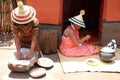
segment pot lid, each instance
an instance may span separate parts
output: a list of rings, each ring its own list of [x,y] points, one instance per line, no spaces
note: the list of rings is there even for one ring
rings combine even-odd
[[[111,47],[104,47],[99,51],[106,52],[115,52],[115,50],[110,48]]]

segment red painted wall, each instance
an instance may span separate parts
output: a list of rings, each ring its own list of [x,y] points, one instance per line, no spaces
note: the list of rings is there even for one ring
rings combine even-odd
[[[39,19],[40,23],[51,24],[58,24],[62,23],[62,3],[63,5],[62,1],[64,0],[26,0],[26,4],[33,6],[36,10],[37,12],[37,18]]]
[[[36,10],[37,12],[37,18],[39,19],[40,23],[51,24],[58,24],[62,23],[63,15],[62,17],[63,11],[62,13],[63,7],[63,1],[65,0],[26,0],[26,4],[33,6]],[[102,0],[103,2],[103,11],[101,13],[102,15],[101,16],[102,20],[111,21],[120,21],[120,15],[119,17],[120,11],[120,0]]]
[[[104,10],[103,15],[104,18],[102,19],[105,19],[107,21],[120,21],[120,14],[119,16],[120,12],[120,0],[104,0],[104,8],[103,6]]]

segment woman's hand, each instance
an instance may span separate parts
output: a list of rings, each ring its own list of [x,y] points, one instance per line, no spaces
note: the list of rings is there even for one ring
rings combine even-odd
[[[86,35],[85,38],[87,42],[91,37],[90,35]]]
[[[36,18],[35,17],[34,22],[34,23],[36,27],[39,23],[39,20]]]
[[[29,51],[31,52],[28,52],[25,58],[25,59],[29,60],[27,59],[31,59],[32,55],[33,52]]]
[[[16,58],[19,60],[23,59],[22,58],[22,54],[19,50],[16,55]]]
[[[90,35],[88,35],[84,36],[84,37],[80,39],[79,44],[82,44],[88,41],[91,37]]]

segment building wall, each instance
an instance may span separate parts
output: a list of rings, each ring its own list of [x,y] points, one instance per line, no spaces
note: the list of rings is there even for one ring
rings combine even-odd
[[[48,0],[50,1],[46,0],[26,0],[26,4],[28,4],[32,6],[36,9],[37,13],[37,17],[40,21],[42,23],[53,24],[57,24],[62,23],[62,19],[63,15],[62,17],[63,2],[65,0]],[[102,17],[102,20],[111,21],[120,21],[120,15],[119,17],[120,9],[120,0],[100,0],[104,3],[103,4],[101,8],[103,8],[103,12],[100,14],[104,14],[100,17]]]
[[[114,31],[116,30],[116,31],[115,33],[120,34],[120,31],[117,30],[116,29],[118,29],[119,29],[120,22],[120,18],[119,14],[120,12],[120,0],[101,0],[102,3],[101,4],[100,18],[98,19],[100,20],[99,29],[101,32],[101,41],[104,45],[105,40],[107,43],[110,39],[114,38],[118,41],[119,41],[118,37],[119,38],[117,34],[117,36],[115,35],[110,35],[114,33]],[[26,4],[28,4],[32,6],[36,9],[37,13],[37,18],[39,19],[40,23],[47,24],[62,24],[63,20],[62,22],[63,16],[63,6],[64,0],[26,0]],[[110,29],[108,29],[110,25],[111,29],[109,30]],[[113,30],[112,28],[114,28],[115,30]],[[110,32],[112,33],[107,33]],[[48,26],[49,28],[49,25]],[[120,42],[119,43],[120,45]]]
[[[103,12],[104,16],[103,14],[103,20],[110,21],[120,21],[120,15],[119,17],[120,11],[120,0],[104,0],[104,8],[103,6],[104,10],[104,14]]]
[[[120,9],[120,0],[102,0],[104,1],[103,8],[102,17],[101,15],[102,19],[102,24],[101,33],[102,31],[101,37],[101,41],[102,45],[106,45],[111,39],[115,39],[117,41],[117,45],[120,45],[120,30],[119,32],[120,28],[120,15],[119,17]]]
[[[33,6],[36,10],[37,12],[37,18],[39,19],[40,23],[49,24],[61,24],[62,22],[62,1],[64,0],[26,0],[26,4]]]
[[[59,48],[59,45],[61,41],[61,32],[62,16],[62,3],[63,5],[62,1],[64,0],[26,0],[26,4],[33,6],[36,10],[37,12],[37,18],[38,18],[40,22],[39,29],[38,37],[39,41],[39,45],[41,47],[40,43],[41,44],[43,44],[40,40],[42,39],[41,37],[42,35],[48,33],[52,33],[49,31],[54,30],[57,32],[57,36],[56,38],[53,34],[52,36],[53,36],[55,37],[51,39],[50,38],[49,43],[51,43],[50,40],[53,40],[57,38],[57,43],[54,44],[57,44],[57,48]],[[46,46],[46,50],[51,50],[50,49],[50,47],[52,51],[52,48],[49,46],[51,45],[44,44],[45,47],[46,45],[47,47]],[[56,46],[53,45],[54,49]],[[51,36],[51,34],[47,34],[49,35]],[[47,49],[48,46],[49,48]],[[48,32],[45,32],[46,31]]]

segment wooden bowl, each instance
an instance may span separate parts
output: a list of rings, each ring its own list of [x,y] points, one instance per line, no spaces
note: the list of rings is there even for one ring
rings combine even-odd
[[[39,58],[37,62],[39,66],[46,68],[48,68],[52,67],[54,63],[51,59],[44,57],[40,58]]]
[[[34,78],[38,78],[42,77],[46,75],[46,69],[42,68],[34,68],[36,69],[32,69],[29,74],[30,76]]]

